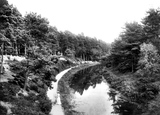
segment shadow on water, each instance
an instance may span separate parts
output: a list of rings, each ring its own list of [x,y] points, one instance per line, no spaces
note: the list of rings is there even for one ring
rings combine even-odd
[[[112,104],[114,111],[113,112],[114,114],[123,115],[137,115],[137,113],[134,113],[135,109],[137,108],[136,105],[137,104],[132,103],[125,97],[121,95],[116,91],[115,90],[110,88],[109,92],[108,93],[111,99],[112,101],[113,99],[113,104]]]

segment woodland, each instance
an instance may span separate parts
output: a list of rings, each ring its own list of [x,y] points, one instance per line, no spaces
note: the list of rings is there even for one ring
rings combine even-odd
[[[66,68],[74,65],[73,61],[76,62],[84,60],[87,61],[98,61],[105,67],[98,72],[104,76],[104,77],[110,85],[110,88],[114,90],[110,91],[112,98],[118,92],[122,96],[113,103],[114,113],[118,113],[122,115],[160,115],[160,46],[160,9],[150,9],[147,11],[145,16],[140,23],[136,22],[126,23],[123,31],[112,44],[108,44],[96,38],[92,38],[81,34],[75,35],[69,31],[59,32],[57,28],[50,25],[48,20],[40,15],[32,12],[27,14],[23,17],[16,7],[14,7],[5,0],[0,0],[0,26],[1,66],[0,77],[3,78],[10,75],[3,70],[3,55],[9,55],[22,56],[26,58],[26,60],[19,62],[15,60],[13,61],[8,61],[13,78],[7,82],[0,82],[0,102],[6,102],[14,105],[11,109],[12,113],[16,115],[49,115],[51,108],[51,101],[47,98],[46,93],[49,86],[51,89],[51,81],[56,81],[55,76],[61,71]],[[0,115],[7,115],[7,109],[0,105]],[[58,60],[58,56],[62,56],[69,60],[66,61]],[[24,92],[28,92],[25,95]]]
[[[124,115],[160,115],[160,94],[159,96],[160,90],[160,34],[160,9],[149,9],[146,13],[145,17],[141,21],[141,23],[134,22],[130,23],[126,23],[124,30],[114,42],[111,46],[110,54],[102,60],[106,63],[106,67],[112,72],[105,72],[105,77],[113,90],[111,90],[110,94],[115,96],[117,92],[121,95],[119,99],[114,103],[114,112]]]
[[[46,94],[48,88],[53,88],[51,85],[52,81],[56,81],[55,76],[61,71],[71,66],[75,65],[75,62],[83,61],[100,60],[100,57],[105,55],[109,51],[110,45],[102,41],[95,38],[88,37],[81,34],[76,35],[68,31],[61,32],[57,28],[50,25],[48,20],[40,15],[32,12],[22,16],[18,9],[12,5],[9,4],[7,0],[0,0],[0,51],[1,57],[0,79],[7,79],[7,82],[0,82],[0,102],[10,105],[12,114],[19,115],[49,115],[52,106],[51,99],[50,101]],[[4,56],[7,55],[25,57],[25,60],[20,62],[15,60],[6,62],[10,67],[10,72],[4,71]],[[8,109],[0,103],[0,114],[4,115],[8,114]],[[64,58],[68,61],[59,60],[60,57]]]

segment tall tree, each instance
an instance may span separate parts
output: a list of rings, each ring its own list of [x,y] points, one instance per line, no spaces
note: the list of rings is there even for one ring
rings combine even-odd
[[[143,30],[142,26],[135,22],[131,23],[128,23],[126,24],[124,32],[121,34],[118,40],[114,40],[116,41],[112,44],[111,55],[109,56],[113,67],[120,71],[121,72],[126,72],[126,71],[130,72],[134,72],[136,70],[139,58],[140,48],[139,50],[139,46],[142,42],[143,44]]]
[[[8,1],[6,0],[0,0],[0,7],[5,6],[3,5],[8,5]]]
[[[160,42],[160,23],[159,25],[160,21],[160,9],[150,9],[147,13],[147,15],[142,21],[144,28],[145,35],[146,41],[149,43],[150,42],[155,46],[157,47],[159,55],[160,53],[160,44],[159,46]]]
[[[145,37],[149,39],[155,39],[159,38],[160,30],[160,24],[159,26],[160,20],[160,10],[156,9],[151,9],[147,12],[147,16],[142,20],[142,22],[144,25],[145,36],[146,35]]]
[[[40,17],[42,16],[35,14],[37,13],[30,13],[26,15],[25,17],[25,21],[26,29],[29,31],[30,35],[34,38],[34,42],[36,44],[34,45],[41,46],[41,42],[45,42],[46,38],[47,38],[46,35],[49,31],[48,26],[49,23],[47,19],[45,18]]]
[[[1,51],[1,63],[0,74],[4,73],[3,72],[3,61],[4,47],[5,43],[9,43],[9,39],[4,36],[4,35],[0,33],[0,37]]]

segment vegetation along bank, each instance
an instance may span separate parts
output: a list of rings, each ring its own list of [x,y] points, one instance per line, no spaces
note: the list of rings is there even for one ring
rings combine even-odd
[[[0,115],[12,114],[19,115],[49,115],[51,108],[51,102],[46,95],[46,92],[49,87],[51,88],[52,81],[56,81],[55,76],[61,71],[69,67],[74,66],[83,61],[99,60],[101,56],[106,54],[109,50],[110,45],[102,41],[80,34],[76,35],[68,31],[62,32],[57,30],[57,28],[50,25],[48,20],[40,15],[32,12],[28,13],[23,17],[17,8],[7,2],[7,0],[0,0],[0,52],[1,56],[0,65]],[[11,58],[12,56],[23,57],[24,59],[18,62],[16,57],[13,61]]]
[[[134,22],[125,24],[124,30],[116,40],[111,45],[99,40],[80,34],[76,35],[68,31],[62,32],[58,31],[56,27],[52,27],[47,19],[35,13],[28,13],[23,17],[16,7],[10,4],[5,0],[0,0],[0,35],[1,57],[0,80],[1,78],[0,87],[0,114],[3,115],[9,114],[22,115],[49,115],[51,108],[51,102],[46,95],[47,88],[51,86],[52,81],[56,81],[55,76],[64,68],[68,67],[65,65],[73,66],[83,61],[102,61],[103,66],[99,71],[108,82],[111,89],[109,93],[114,100],[114,112],[124,115],[159,115],[160,113],[160,73],[160,9],[150,9],[140,23]],[[67,81],[70,78],[65,75],[59,83],[59,91],[69,92],[64,86],[67,82],[63,81],[64,78]],[[4,60],[4,55],[22,56],[25,59],[21,61],[12,60],[8,57],[7,61]],[[73,74],[80,69],[72,69],[73,73],[66,73],[69,74]],[[62,102],[62,106],[65,108],[69,107],[69,103],[67,107]],[[5,69],[5,65],[9,65],[9,69]],[[60,99],[64,100],[65,99],[62,94]],[[118,98],[114,97],[118,94]]]

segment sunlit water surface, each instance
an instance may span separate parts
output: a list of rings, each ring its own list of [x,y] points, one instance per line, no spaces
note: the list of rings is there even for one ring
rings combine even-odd
[[[107,83],[103,82],[101,83],[96,85],[96,86],[94,89],[91,85],[88,89],[89,90],[84,90],[83,94],[82,95],[77,92],[75,93],[73,101],[75,104],[76,105],[74,109],[76,111],[84,114],[85,115],[111,115],[111,112],[113,112],[113,108],[112,105],[113,101],[108,99],[110,98],[109,97],[107,93],[109,89],[108,90],[108,86]]]
[[[89,68],[82,70],[73,75],[69,81],[71,91],[70,94],[71,99],[67,99],[70,101],[71,101],[71,106],[73,106],[69,109],[75,113],[72,115],[113,115],[112,112],[114,111],[112,106],[113,102],[108,94],[109,90],[110,90],[109,87],[108,83],[106,81],[100,71],[102,68],[102,66],[98,66],[100,65],[96,66],[90,67]],[[69,115],[68,113],[67,115]]]

